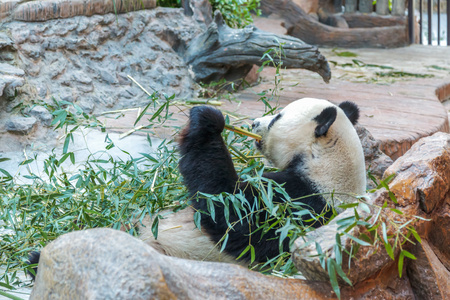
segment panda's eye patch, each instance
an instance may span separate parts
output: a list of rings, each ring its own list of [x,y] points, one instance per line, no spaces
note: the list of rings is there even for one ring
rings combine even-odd
[[[279,120],[282,116],[283,115],[279,114],[278,115],[274,117],[271,121],[268,126],[268,130],[270,130],[270,129],[274,124],[275,122]]]

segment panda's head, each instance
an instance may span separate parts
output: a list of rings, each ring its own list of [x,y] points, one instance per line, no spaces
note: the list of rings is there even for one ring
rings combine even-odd
[[[356,131],[353,126],[359,118],[359,109],[354,103],[344,102],[337,106],[326,100],[310,98],[304,98],[291,103],[276,115],[259,118],[254,121],[253,131],[262,136],[262,140],[256,143],[257,147],[274,166],[282,170],[291,167],[298,167],[300,172],[313,180],[318,186],[334,190],[338,186],[344,192],[363,193],[365,189],[365,168],[363,150]],[[302,165],[298,166],[291,166],[296,162],[296,158],[301,158]]]

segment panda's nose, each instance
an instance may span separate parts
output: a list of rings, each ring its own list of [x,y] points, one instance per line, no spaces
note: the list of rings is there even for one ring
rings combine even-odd
[[[253,129],[261,124],[260,123],[260,122],[256,120],[252,123],[252,129]]]

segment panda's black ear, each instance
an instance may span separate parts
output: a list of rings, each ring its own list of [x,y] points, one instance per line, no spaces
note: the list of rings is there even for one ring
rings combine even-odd
[[[353,125],[355,125],[359,119],[360,113],[358,106],[354,103],[349,101],[346,101],[339,104],[339,106],[344,112]]]
[[[321,112],[321,113],[314,118],[314,119],[318,124],[315,129],[315,135],[316,137],[325,136],[328,131],[330,127],[334,122],[336,118],[337,114],[337,111],[335,107],[331,106],[326,108]]]

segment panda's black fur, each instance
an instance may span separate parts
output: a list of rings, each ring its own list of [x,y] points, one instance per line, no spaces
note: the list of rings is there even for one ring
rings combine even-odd
[[[181,135],[179,146],[181,158],[179,164],[179,168],[192,198],[199,192],[211,194],[243,192],[251,207],[258,191],[250,187],[245,183],[240,181],[227,148],[221,135],[225,124],[223,115],[219,110],[207,106],[193,107],[190,113],[190,122]],[[249,243],[249,235],[252,231],[251,242],[255,250],[255,262],[263,262],[276,256],[280,253],[278,236],[273,229],[262,235],[256,224],[251,224],[251,232],[248,224],[245,220],[243,223],[237,222],[233,229],[229,231],[229,237],[224,251],[237,258]],[[302,155],[296,155],[284,170],[277,172],[264,173],[263,176],[276,182],[282,184],[289,196],[293,199],[320,193],[308,177],[300,172],[303,161]],[[201,225],[210,237],[214,243],[218,243],[228,231],[228,225],[224,218],[224,206],[220,204],[215,207],[215,221],[208,214],[202,214]],[[327,107],[314,119],[317,123],[315,131],[316,137],[327,134],[328,129],[336,118],[336,107]],[[327,201],[321,196],[317,195],[301,199],[310,209],[319,214],[326,210],[325,218],[331,217],[332,213],[331,209],[326,209]],[[357,121],[359,114],[358,108],[353,103],[345,102],[343,106],[347,115],[353,124]],[[198,196],[198,201],[193,201],[194,208],[204,212],[208,212],[207,201]],[[239,217],[231,208],[229,214],[230,222],[238,221]],[[289,251],[289,239],[284,239],[283,244],[283,251]],[[283,201],[280,194],[275,194],[273,199],[274,203]],[[277,115],[268,126],[269,130],[282,115]],[[247,262],[250,258],[250,251],[241,258]],[[322,222],[317,221],[311,226],[316,227],[322,226]],[[264,217],[261,213],[260,222],[264,221]]]

